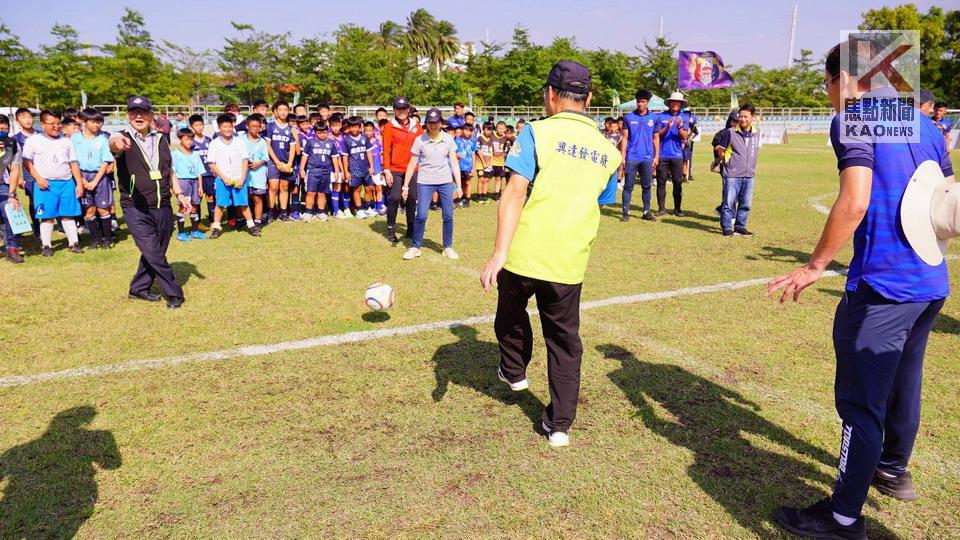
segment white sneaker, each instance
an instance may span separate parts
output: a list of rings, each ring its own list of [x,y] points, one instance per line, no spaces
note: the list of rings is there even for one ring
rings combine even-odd
[[[322,213],[318,214],[317,219],[318,221],[323,222],[327,222],[329,218],[328,219],[328,214],[324,212],[325,213]]]
[[[336,218],[339,219],[346,219],[347,217],[346,213],[342,210],[341,210],[336,213]]]
[[[348,209],[349,210],[343,210],[342,212],[344,213],[344,217],[350,219],[348,218],[353,218],[355,217],[353,213]]]
[[[552,432],[549,427],[545,422],[542,422],[542,426],[545,432],[548,433],[548,444],[552,447],[563,447],[569,445],[569,435],[565,432],[556,431]]]
[[[403,256],[403,260],[411,260],[421,256],[421,249],[414,247],[412,247],[407,250]]]
[[[314,221],[314,215],[309,213],[307,213],[302,215],[301,221],[305,223]]]
[[[498,366],[497,372],[497,376],[499,380],[508,384],[513,392],[525,390],[529,387],[528,379],[524,379],[520,381],[515,383],[511,383],[503,374]]]
[[[460,258],[457,252],[452,248],[445,248],[442,253],[443,255],[444,256],[452,260],[457,260]]]

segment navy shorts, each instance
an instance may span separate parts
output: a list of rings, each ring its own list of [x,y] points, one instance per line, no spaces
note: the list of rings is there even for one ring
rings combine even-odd
[[[215,176],[202,176],[202,185],[205,196],[215,196],[216,191],[215,180]]]
[[[373,177],[367,172],[365,172],[361,175],[356,175],[352,174],[349,184],[351,188],[361,187],[361,185],[366,186],[373,186],[375,185]]]
[[[693,148],[693,142],[687,142],[683,148],[683,160],[688,161],[692,158]]]
[[[268,161],[267,168],[267,176],[268,180],[275,180],[277,179],[285,181],[292,181],[296,180],[296,173],[292,171],[293,172],[287,173],[281,173],[277,168],[273,161]]]
[[[105,175],[98,183],[94,190],[85,190],[81,202],[84,207],[95,207],[99,209],[108,209],[112,207],[114,202],[112,184],[109,178]],[[96,176],[97,172],[81,171],[82,178],[86,181],[92,181]]]
[[[192,206],[197,207],[200,203],[199,187],[200,187],[197,179],[179,179],[182,192],[189,197]]]
[[[306,190],[309,193],[326,193],[330,191],[332,171],[321,169],[307,169]]]

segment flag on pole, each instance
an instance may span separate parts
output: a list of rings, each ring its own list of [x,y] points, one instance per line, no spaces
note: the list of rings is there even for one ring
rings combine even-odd
[[[678,87],[685,90],[702,89],[713,89],[728,88],[732,86],[734,82],[730,74],[725,68],[721,58],[715,51],[679,51],[678,74]]]

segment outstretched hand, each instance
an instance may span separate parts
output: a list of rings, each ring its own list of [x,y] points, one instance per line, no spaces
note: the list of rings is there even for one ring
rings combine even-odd
[[[768,283],[766,297],[774,296],[780,289],[784,289],[779,299],[780,304],[785,303],[789,296],[792,296],[794,302],[797,302],[802,291],[817,281],[822,276],[822,270],[814,268],[809,265],[805,265],[793,271],[775,278]]]

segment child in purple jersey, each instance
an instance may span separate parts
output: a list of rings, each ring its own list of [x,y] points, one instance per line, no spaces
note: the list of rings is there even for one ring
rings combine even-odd
[[[374,184],[372,192],[374,209],[377,215],[385,215],[386,209],[383,200],[383,188],[385,185],[385,179],[383,174],[382,151],[382,134],[378,132],[374,123],[369,121],[364,124],[364,134],[371,143],[372,147],[371,152],[373,163],[373,180]]]
[[[349,186],[351,197],[356,210],[355,214],[357,218],[363,219],[376,215],[375,211],[368,207],[372,202],[370,195],[373,185],[372,177],[373,175],[372,158],[371,154],[372,144],[361,132],[363,122],[359,116],[353,116],[347,119],[347,133],[343,141],[347,164],[345,179]],[[362,197],[361,191],[365,191],[369,195]]]
[[[326,124],[322,120],[317,123],[316,137],[305,140],[303,147],[303,159],[300,166],[300,175],[306,182],[305,212],[304,221],[327,221],[328,217],[325,210],[326,204],[326,194],[330,189],[330,184],[332,176],[340,173],[339,147],[330,137]],[[313,209],[316,203],[316,211]]]
[[[306,193],[305,184],[305,178],[299,173],[301,163],[303,158],[302,147],[306,140],[316,137],[308,116],[299,114],[296,118],[296,132],[298,140],[298,150],[294,165],[295,180],[290,191],[290,201],[291,219],[298,221],[301,219],[301,206]],[[306,110],[305,106],[300,105],[305,109]]]
[[[288,214],[288,201],[291,182],[295,182],[295,174],[293,165],[297,150],[298,139],[297,132],[292,125],[287,122],[290,114],[290,106],[286,101],[278,100],[273,105],[274,121],[268,124],[264,136],[268,142],[268,151],[270,159],[268,166],[268,190],[271,213],[265,216],[269,219],[277,219],[290,222],[291,218]]]
[[[349,186],[345,179],[346,161],[346,157],[341,130],[343,127],[343,113],[334,113],[329,117],[328,126],[331,135],[331,139],[336,142],[338,150],[337,160],[339,161],[341,173],[334,175],[331,188],[331,212],[333,216],[340,218],[348,218],[353,216],[349,208],[350,201],[349,192]]]

